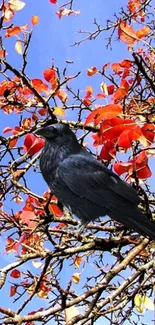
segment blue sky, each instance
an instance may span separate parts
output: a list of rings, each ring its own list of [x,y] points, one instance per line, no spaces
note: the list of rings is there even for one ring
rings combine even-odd
[[[126,2],[122,0],[118,1],[110,0],[106,1],[100,0],[93,1],[87,0],[82,0],[74,1],[74,9],[81,12],[79,16],[72,15],[69,17],[63,17],[60,21],[55,13],[58,8],[47,0],[28,0],[24,9],[16,14],[14,21],[14,25],[23,25],[29,22],[32,15],[38,15],[40,19],[39,23],[34,29],[33,35],[29,50],[28,56],[27,75],[31,78],[42,78],[43,70],[52,64],[53,58],[55,64],[62,71],[66,65],[66,60],[70,60],[75,63],[68,66],[68,74],[71,75],[81,71],[81,75],[71,83],[75,90],[80,89],[84,92],[87,85],[92,85],[96,93],[100,91],[100,83],[105,80],[100,76],[94,78],[87,77],[86,73],[86,69],[92,66],[100,68],[107,62],[117,62],[125,58],[130,58],[129,54],[126,50],[127,46],[121,42],[116,42],[117,35],[114,36],[114,41],[112,46],[112,50],[107,50],[103,32],[96,40],[84,42],[79,46],[70,46],[75,42],[81,39],[84,36],[76,32],[78,29],[85,30],[94,30],[93,21],[95,17],[97,21],[103,27],[106,23],[106,19],[113,19],[114,12],[118,12],[121,6]],[[5,44],[8,54],[7,60],[18,69],[21,67],[21,57],[14,51],[15,37],[9,39],[5,39]],[[31,171],[28,176],[29,185],[37,194],[41,194],[48,188],[40,175]],[[13,114],[7,115],[0,111],[0,128],[1,132],[7,126],[13,126],[18,125],[18,116]],[[0,293],[0,299],[4,301],[4,306],[17,309],[17,307],[12,307],[12,298],[7,299],[8,295],[8,288],[4,288]],[[0,266],[2,267],[8,263],[13,261],[13,256],[9,255],[8,257],[3,254],[5,250],[2,250]],[[69,270],[67,264],[61,281],[64,286],[66,285],[64,278],[73,273]],[[46,301],[40,300],[36,300],[36,310],[40,306],[46,305]],[[148,323],[153,317],[152,312],[147,312]],[[12,208],[12,202],[6,202],[8,208]],[[95,323],[99,325],[103,324],[101,320]],[[104,320],[104,325],[109,325],[108,321]],[[152,161],[149,167],[153,167]],[[29,268],[33,267],[29,263]],[[125,325],[128,325],[128,321],[126,321]],[[3,247],[3,240],[1,243]],[[60,1],[60,4],[64,2]],[[149,182],[152,184],[152,180]]]

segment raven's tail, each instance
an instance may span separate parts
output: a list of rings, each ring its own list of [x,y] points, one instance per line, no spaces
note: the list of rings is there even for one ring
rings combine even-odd
[[[141,235],[150,237],[151,239],[155,240],[155,223],[151,222],[146,216],[146,215],[141,212],[139,208],[131,205],[129,207],[129,205],[125,207],[123,207],[123,211],[121,211],[121,207],[116,207],[115,205],[115,211],[112,211],[112,209],[109,213],[109,216],[114,219],[123,224],[127,227],[137,232]]]

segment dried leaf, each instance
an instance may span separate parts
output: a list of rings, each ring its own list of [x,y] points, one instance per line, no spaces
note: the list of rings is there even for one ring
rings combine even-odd
[[[79,268],[80,266],[80,264],[82,260],[82,256],[78,255],[77,257],[76,255],[74,262],[74,266],[75,268]]]

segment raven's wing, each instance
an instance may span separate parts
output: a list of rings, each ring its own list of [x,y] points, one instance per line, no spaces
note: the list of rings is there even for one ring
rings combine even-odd
[[[57,169],[57,179],[59,179],[59,187],[62,186],[63,190],[63,198],[65,197],[64,201],[66,205],[71,207],[73,213],[75,214],[83,220],[83,222],[93,220],[98,216],[108,215],[112,218],[143,235],[147,235],[153,239],[155,239],[155,225],[149,221],[145,215],[141,212],[137,206],[141,201],[136,191],[129,185],[95,159],[90,154],[80,153],[82,154],[71,155],[60,163]]]
[[[98,205],[101,206],[105,205],[107,200],[107,205],[110,199],[118,197],[122,198],[122,205],[124,205],[124,199],[137,206],[140,202],[140,198],[138,197],[137,193],[130,185],[123,181],[114,173],[99,162],[90,155],[78,154],[70,156],[64,160],[59,164],[58,173],[61,178],[70,189],[73,192],[80,197],[84,197]]]

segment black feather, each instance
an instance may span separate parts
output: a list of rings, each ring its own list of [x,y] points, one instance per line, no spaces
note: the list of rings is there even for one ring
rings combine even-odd
[[[40,163],[40,168],[44,178],[51,190],[57,197],[62,204],[71,209],[72,213],[82,220],[84,224],[97,218],[97,217],[107,215],[128,227],[143,235],[148,235],[150,238],[155,239],[155,225],[142,213],[138,207],[138,205],[141,201],[135,189],[133,189],[130,185],[123,181],[114,173],[99,162],[88,152],[81,147],[74,134],[69,128],[68,126],[57,124],[39,129],[36,132],[37,135],[42,135],[45,139],[45,144],[41,154]]]

